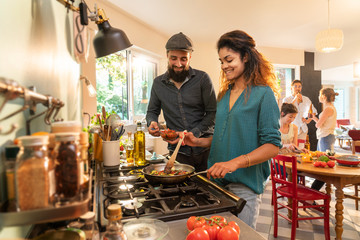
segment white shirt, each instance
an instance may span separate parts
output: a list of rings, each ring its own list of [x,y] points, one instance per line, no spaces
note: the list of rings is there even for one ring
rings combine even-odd
[[[317,135],[317,139],[319,139],[327,136],[330,134],[334,134],[334,131],[336,126],[336,122],[337,112],[334,106],[331,106],[329,107],[333,109],[333,114],[327,118],[323,124],[320,128],[318,128],[316,133]],[[322,111],[319,116],[319,119],[323,113]]]
[[[306,133],[308,132],[308,128],[306,123],[302,121],[302,118],[307,118],[310,106],[312,104],[311,100],[307,97],[303,95],[302,96],[302,102],[300,103],[299,104],[296,100],[293,104],[297,107],[298,111],[298,113],[294,121],[293,122],[298,128],[298,134],[300,134],[302,130],[302,132]],[[293,95],[286,97],[283,99],[283,103],[292,103],[295,98],[295,96],[291,96]],[[316,114],[317,114],[317,112],[316,108],[312,105],[313,113]]]

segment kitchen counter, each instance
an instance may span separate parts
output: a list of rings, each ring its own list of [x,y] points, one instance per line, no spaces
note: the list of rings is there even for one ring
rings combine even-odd
[[[253,229],[242,221],[237,217],[231,213],[229,212],[225,212],[221,213],[209,215],[205,216],[208,217],[215,215],[219,215],[224,217],[229,221],[233,221],[237,222],[240,228],[240,236],[239,240],[250,240],[248,239],[255,240],[264,240],[265,238],[258,233]],[[163,240],[180,240],[185,239],[187,235],[189,232],[186,226],[187,219],[180,219],[182,220],[178,220],[167,222],[167,223],[169,227],[169,232],[165,237]]]

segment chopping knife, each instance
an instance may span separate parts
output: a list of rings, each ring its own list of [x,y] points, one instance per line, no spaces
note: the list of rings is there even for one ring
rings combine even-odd
[[[168,174],[170,173],[173,166],[180,147],[183,141],[185,136],[184,133],[186,130],[181,134],[183,136],[180,136],[180,140],[178,142],[174,152],[173,153],[171,157],[167,163],[164,169],[164,173]]]

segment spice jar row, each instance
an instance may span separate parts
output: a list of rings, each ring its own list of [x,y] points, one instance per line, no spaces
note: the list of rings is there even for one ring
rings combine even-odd
[[[16,209],[20,211],[44,208],[66,205],[76,201],[81,201],[87,198],[89,193],[89,177],[86,166],[87,160],[87,151],[83,151],[82,148],[87,148],[88,133],[68,132],[58,133],[49,138],[49,135],[39,136],[24,136],[19,138],[19,144],[20,150],[16,158],[15,171]]]

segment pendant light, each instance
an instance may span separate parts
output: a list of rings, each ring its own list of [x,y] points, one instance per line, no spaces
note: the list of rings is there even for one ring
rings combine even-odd
[[[320,52],[328,53],[337,51],[341,49],[343,45],[343,34],[342,30],[338,29],[331,29],[330,26],[330,0],[328,0],[328,29],[319,32],[316,36],[316,49],[319,53]]]

